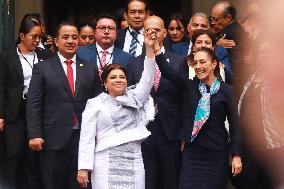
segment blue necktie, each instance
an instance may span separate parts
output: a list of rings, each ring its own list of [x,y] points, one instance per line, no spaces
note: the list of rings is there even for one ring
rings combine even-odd
[[[130,46],[129,53],[133,55],[134,56],[136,56],[137,42],[138,39],[137,38],[138,33],[136,31],[132,31],[131,34],[132,38]]]

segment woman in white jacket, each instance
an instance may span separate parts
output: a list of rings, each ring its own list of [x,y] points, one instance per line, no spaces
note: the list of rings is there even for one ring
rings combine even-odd
[[[120,64],[113,64],[109,65],[104,69],[101,77],[107,92],[103,93],[92,99],[88,100],[85,110],[82,116],[82,123],[80,137],[78,160],[78,172],[77,179],[82,187],[86,187],[89,181],[88,172],[91,171],[92,189],[107,189],[111,188],[124,189],[128,188],[145,189],[145,176],[144,167],[141,150],[141,142],[151,134],[145,127],[148,122],[154,119],[155,110],[152,99],[150,96],[150,92],[153,85],[155,61],[155,57],[153,49],[154,42],[156,38],[155,32],[148,31],[144,34],[146,50],[146,56],[144,62],[144,70],[140,82],[135,86],[127,87],[127,77],[125,69]]]

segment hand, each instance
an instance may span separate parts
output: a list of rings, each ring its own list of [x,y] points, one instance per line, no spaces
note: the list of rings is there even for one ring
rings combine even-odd
[[[181,147],[180,151],[183,152],[185,147],[185,141],[182,141],[181,143]]]
[[[233,176],[235,176],[239,174],[240,174],[240,173],[242,170],[242,164],[241,157],[239,156],[234,156],[232,162],[232,172]]]
[[[43,149],[43,145],[44,141],[42,138],[34,138],[29,140],[29,145],[30,149],[34,150],[35,151],[41,151]]]
[[[223,63],[219,62],[219,67],[220,69],[224,69],[225,67],[225,65]]]
[[[146,56],[151,59],[155,57],[155,46],[157,39],[156,33],[155,30],[151,29],[149,29],[144,32],[144,41],[146,49]]]
[[[1,133],[4,129],[4,119],[0,119],[0,131]]]
[[[87,187],[89,181],[88,178],[88,171],[86,170],[79,170],[77,174],[77,179],[78,183],[82,186],[80,187]]]
[[[224,36],[217,41],[217,45],[221,46],[225,48],[232,48],[236,45],[235,44],[234,40],[225,39],[226,37],[226,33]]]

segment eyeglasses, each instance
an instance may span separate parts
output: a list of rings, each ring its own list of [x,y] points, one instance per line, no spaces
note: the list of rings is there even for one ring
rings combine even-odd
[[[211,16],[210,18],[211,22],[213,21],[217,22],[221,19],[226,17],[225,16],[219,17],[215,17]]]
[[[40,40],[42,36],[41,35],[33,34],[26,34],[26,36],[30,36],[32,39],[33,40],[39,39]]]
[[[113,32],[117,30],[116,27],[108,26],[99,26],[95,28],[97,29],[101,32],[107,31],[105,30],[108,29],[108,31]]]

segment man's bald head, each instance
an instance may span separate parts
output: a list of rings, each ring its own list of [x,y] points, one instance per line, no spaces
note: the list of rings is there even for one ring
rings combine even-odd
[[[154,16],[147,16],[149,17],[145,20],[144,25],[144,29],[145,27],[145,26],[153,23],[160,24],[158,25],[162,26],[161,30],[162,29],[166,28],[164,27],[164,23],[163,19],[158,16],[152,15]]]
[[[155,32],[158,39],[160,43],[160,46],[163,46],[163,42],[165,37],[166,37],[166,30],[165,28],[163,19],[157,16],[148,16],[144,23],[144,32]]]

